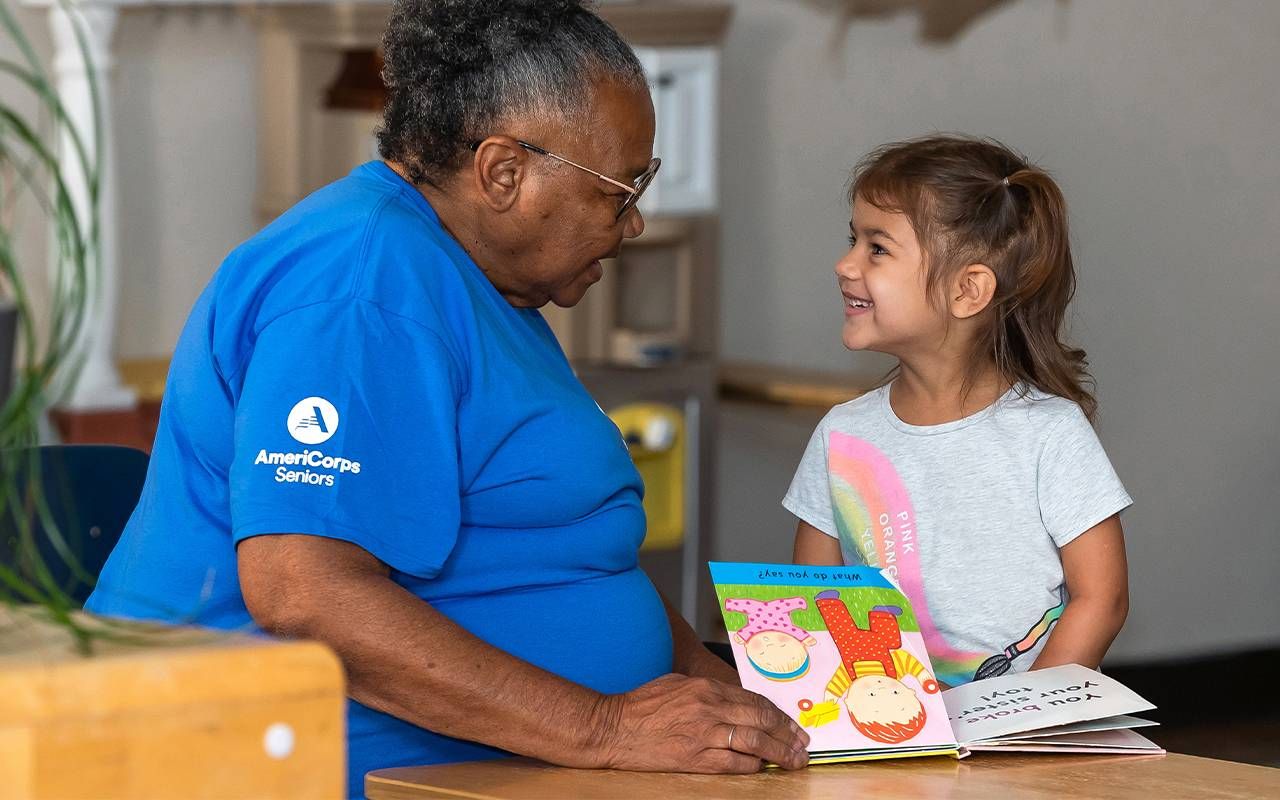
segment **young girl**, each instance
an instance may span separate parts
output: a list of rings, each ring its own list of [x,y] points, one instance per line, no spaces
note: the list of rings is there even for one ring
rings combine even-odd
[[[849,349],[883,351],[899,360],[891,382],[828,413],[811,438],[783,505],[799,518],[793,558],[801,564],[868,564],[885,570],[911,600],[939,681],[952,685],[1003,673],[1072,662],[1097,667],[1127,614],[1127,569],[1119,513],[1131,503],[1089,423],[1097,404],[1089,391],[1084,352],[1064,344],[1060,332],[1075,283],[1062,194],[1050,176],[997,142],[938,135],[884,147],[868,156],[855,171],[851,190],[850,251],[834,266],[844,305],[843,341]]]

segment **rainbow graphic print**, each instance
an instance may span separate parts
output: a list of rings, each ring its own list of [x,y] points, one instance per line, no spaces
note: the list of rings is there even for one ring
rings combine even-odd
[[[875,446],[859,438],[832,431],[828,441],[828,471],[835,522],[845,563],[876,566],[898,583],[911,602],[938,679],[951,686],[1008,672],[1014,658],[1032,649],[1062,614],[1066,601],[1045,612],[1022,639],[1011,644],[998,654],[959,651],[947,642],[932,619],[925,596],[918,549],[919,539],[915,513],[908,491],[890,460]]]

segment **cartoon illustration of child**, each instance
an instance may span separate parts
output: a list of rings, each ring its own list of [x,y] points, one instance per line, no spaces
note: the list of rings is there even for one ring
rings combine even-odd
[[[747,624],[734,633],[735,641],[744,645],[749,662],[763,676],[772,681],[790,681],[802,677],[809,669],[808,648],[816,644],[816,640],[806,631],[792,623],[790,612],[808,608],[807,601],[800,596],[766,601],[744,598],[726,598],[725,610],[742,612],[747,615]]]
[[[860,628],[853,620],[846,605],[835,590],[826,590],[815,596],[815,603],[837,646],[842,662],[825,689],[830,698],[843,698],[851,720],[857,730],[868,738],[885,743],[898,743],[912,738],[922,730],[926,719],[925,711],[915,691],[902,682],[905,676],[911,675],[927,694],[938,693],[939,686],[920,661],[902,647],[897,608],[878,607],[869,612],[867,629]]]

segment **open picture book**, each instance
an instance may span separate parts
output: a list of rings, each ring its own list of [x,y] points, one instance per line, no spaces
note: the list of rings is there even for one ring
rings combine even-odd
[[[810,764],[932,755],[962,756],[972,751],[1111,753],[1163,753],[1162,749],[1132,729],[1156,724],[1130,715],[1155,707],[1124,686],[1094,670],[1075,665],[1001,675],[943,690],[935,678],[918,624],[907,599],[879,570],[872,568],[710,562],[710,570],[743,687],[767,697],[810,734]]]

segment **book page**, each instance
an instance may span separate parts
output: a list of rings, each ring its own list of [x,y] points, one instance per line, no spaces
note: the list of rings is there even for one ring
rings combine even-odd
[[[1074,664],[986,679],[947,690],[942,694],[954,732],[961,743],[981,742],[1067,724],[1118,716],[1153,709],[1153,705],[1118,682],[1096,671]]]
[[[955,750],[955,741],[918,625],[907,599],[875,569],[863,567],[811,567],[788,565],[712,563],[710,567],[743,687],[763,695],[800,724],[811,735],[810,754],[884,751],[885,756],[907,750]]]
[[[1014,734],[1021,740],[1057,737],[1070,734],[1127,729],[1156,726],[1160,723],[1128,715],[1121,715],[1100,719],[1068,724]]]
[[[1160,746],[1133,730],[1108,730],[1103,731],[1074,733],[1051,738],[1011,739],[972,745],[970,749],[977,751],[1055,752],[1092,753],[1139,752],[1164,752]]]

